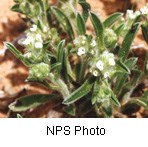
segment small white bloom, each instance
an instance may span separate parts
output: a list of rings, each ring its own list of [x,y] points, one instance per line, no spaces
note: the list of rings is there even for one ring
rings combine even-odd
[[[44,45],[40,42],[36,42],[35,44],[35,48],[42,48],[43,46]]]
[[[104,74],[104,78],[108,78],[109,76],[109,72],[105,72]]]
[[[31,57],[31,53],[29,52],[27,53],[25,53],[24,56],[26,58],[30,58]]]
[[[102,61],[100,60],[96,63],[96,67],[101,71],[104,69],[104,65]]]
[[[109,58],[108,63],[109,61],[109,65],[114,66],[115,64],[115,60],[113,58]]]
[[[83,46],[86,42],[84,39],[82,42]]]
[[[144,15],[148,14],[148,7],[146,6],[144,6],[144,7],[140,9],[141,13]]]
[[[78,56],[83,56],[81,55],[85,54],[85,52],[86,52],[84,47],[80,47],[78,50],[78,54],[77,52]]]
[[[97,41],[93,40],[90,45],[93,47],[97,46],[96,45],[96,42]]]
[[[103,52],[103,55],[108,55],[109,53],[107,50]]]
[[[95,51],[93,50],[91,50],[91,54],[94,55],[95,53]]]
[[[31,26],[30,31],[35,32],[37,29],[37,25],[32,25],[32,28]]]
[[[40,34],[36,34],[36,40],[41,41],[42,41],[42,38]]]
[[[49,29],[45,26],[44,25],[43,31],[45,34],[48,30]]]
[[[133,11],[134,10],[127,10],[127,14],[130,19],[135,19],[136,16],[135,15]]]
[[[32,36],[28,36],[22,43],[25,45],[29,45],[29,44],[34,42],[34,38]]]
[[[94,69],[93,74],[96,78],[98,76],[98,72],[99,71],[95,70]]]
[[[82,38],[82,40],[86,40],[86,37],[85,36],[81,36]]]

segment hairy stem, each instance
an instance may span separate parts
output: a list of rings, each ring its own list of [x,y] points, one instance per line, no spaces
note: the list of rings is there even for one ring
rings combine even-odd
[[[49,80],[58,87],[58,90],[62,95],[64,99],[68,97],[70,94],[70,93],[67,86],[62,79],[58,78],[54,78],[56,77],[51,73],[49,75]]]

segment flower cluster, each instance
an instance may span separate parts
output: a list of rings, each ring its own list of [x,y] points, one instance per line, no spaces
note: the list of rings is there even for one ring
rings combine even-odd
[[[36,25],[34,23],[28,31],[26,31],[26,38],[19,41],[20,44],[26,47],[26,50],[27,48],[25,55],[24,53],[24,57],[30,61],[32,63],[38,63],[44,60],[42,59],[45,58],[44,44],[46,44],[46,43],[48,39],[48,43],[49,41],[51,46],[57,45],[57,44],[59,40],[59,36],[58,38],[57,32],[54,28],[50,29],[46,26],[45,26],[41,29]]]
[[[109,51],[104,51],[97,60],[96,59],[94,63],[93,61],[91,65],[90,72],[96,77],[102,75],[103,75],[104,78],[108,78],[111,77],[114,72],[115,63],[115,59],[114,54],[107,52]]]
[[[117,43],[118,38],[116,34],[112,29],[108,28],[106,28],[104,34],[104,41],[107,48],[114,48]]]
[[[134,19],[141,14],[140,11],[133,12],[135,11],[131,10],[127,10],[127,18],[134,20],[132,19]]]
[[[146,5],[140,9],[140,11],[133,12],[135,11],[131,10],[127,10],[127,18],[132,19],[132,20],[136,18],[136,17],[140,15],[144,15],[148,16],[148,4]]]
[[[33,79],[37,80],[41,80],[42,81],[43,80],[49,75],[50,69],[49,65],[44,63],[40,63],[35,65],[30,69],[29,74],[29,75],[28,79],[32,79],[35,80]]]
[[[44,41],[42,36],[42,32],[38,29],[36,25],[32,25],[32,26],[26,33],[26,38],[22,40],[20,40],[20,43],[26,47],[27,49],[26,54],[25,52],[24,57],[31,61],[33,63],[39,62],[40,61],[39,57],[40,58],[43,51],[43,45]]]
[[[91,55],[95,54],[95,50],[97,45],[96,41],[92,38],[93,39],[89,39],[85,36],[80,36],[74,40],[74,44],[76,48],[77,52],[77,55],[80,56],[84,55],[88,53],[93,54]]]
[[[148,16],[148,4],[146,5],[142,8],[140,10],[141,14],[144,15]]]

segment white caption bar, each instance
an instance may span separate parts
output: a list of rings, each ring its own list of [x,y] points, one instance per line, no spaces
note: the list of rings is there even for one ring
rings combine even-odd
[[[148,123],[148,119],[0,119],[0,144],[4,146],[19,147],[44,147],[48,146],[61,147],[91,147],[99,146],[104,147],[126,147],[130,146],[139,147],[147,146]]]

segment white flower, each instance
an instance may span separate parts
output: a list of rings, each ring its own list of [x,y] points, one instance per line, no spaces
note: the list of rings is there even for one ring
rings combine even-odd
[[[100,60],[96,63],[96,67],[101,71],[104,69],[104,65],[102,61]]]
[[[29,44],[34,42],[34,38],[32,36],[28,36],[22,43],[25,45],[29,45]]]
[[[93,40],[90,45],[93,47],[97,46],[96,45],[96,42],[97,41]]]
[[[95,51],[93,50],[91,50],[91,54],[94,55],[95,53]]]
[[[36,40],[41,41],[42,41],[42,38],[40,34],[36,34]]]
[[[49,29],[45,26],[44,25],[43,31],[45,34],[48,30]]]
[[[83,46],[86,42],[84,39],[82,42]]]
[[[83,56],[81,55],[85,54],[85,52],[86,52],[84,47],[80,47],[78,50],[78,54],[77,52],[78,56]]]
[[[108,55],[109,53],[107,50],[103,52],[103,55]]]
[[[37,29],[37,25],[32,25],[32,28],[31,26],[30,31],[35,32]]]
[[[82,40],[86,40],[86,37],[85,36],[81,36]]]
[[[135,15],[133,11],[134,10],[127,10],[127,14],[130,19],[135,19],[136,16]]]
[[[36,42],[35,44],[35,48],[42,48],[43,46],[42,42]]]
[[[95,70],[94,69],[93,74],[96,78],[98,76],[98,72],[99,71]]]
[[[109,58],[108,63],[109,61],[109,65],[114,66],[115,66],[115,60],[113,58]]]
[[[104,78],[108,78],[109,76],[109,72],[105,72],[104,74]]]
[[[141,13],[144,15],[148,14],[148,6],[144,6],[144,7],[140,9]]]

